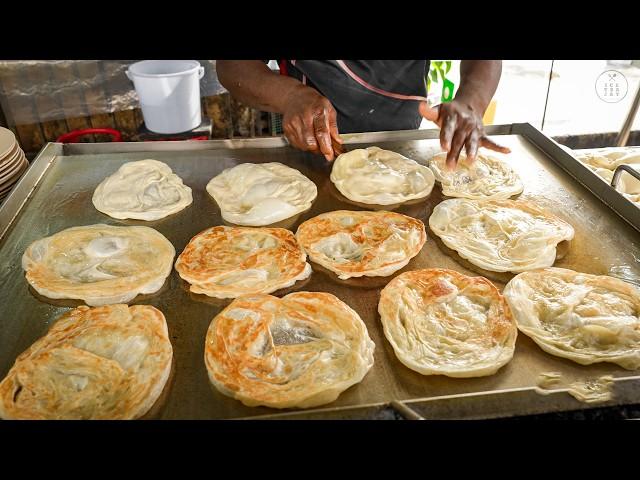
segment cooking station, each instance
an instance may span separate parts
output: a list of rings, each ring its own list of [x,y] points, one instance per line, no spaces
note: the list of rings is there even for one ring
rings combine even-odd
[[[375,363],[362,382],[347,389],[333,404],[310,410],[279,410],[262,407],[249,407],[216,391],[210,384],[203,359],[205,335],[211,320],[230,302],[192,293],[174,269],[162,289],[153,294],[136,297],[130,304],[152,304],[165,314],[174,351],[172,374],[161,397],[145,418],[170,419],[312,418],[317,419],[478,419],[567,412],[592,408],[640,404],[640,376],[608,362],[585,366],[545,353],[530,338],[519,332],[513,359],[492,376],[467,379],[420,375],[401,364],[384,336],[377,308],[380,291],[391,279],[402,272],[425,268],[449,268],[471,276],[480,274],[441,243],[427,228],[427,241],[419,255],[392,276],[342,280],[315,267],[311,278],[275,293],[278,297],[297,290],[331,292],[358,312],[375,344]],[[224,224],[218,206],[205,190],[206,183],[223,170],[243,162],[279,162],[298,170],[318,185],[318,196],[311,209],[284,226],[294,232],[300,223],[321,213],[336,210],[363,210],[339,194],[329,179],[331,166],[322,157],[292,149],[281,137],[267,138],[178,142],[75,144],[47,143],[0,209],[0,319],[0,376],[4,378],[16,357],[46,332],[54,319],[82,302],[41,298],[29,287],[21,267],[21,256],[29,243],[73,226],[102,223],[112,225],[144,225],[154,228],[170,240],[179,254],[194,235],[208,227]],[[556,143],[529,124],[487,126],[486,132],[513,151],[503,159],[521,176],[525,186],[518,200],[531,200],[575,227],[575,237],[554,265],[587,273],[613,276],[640,286],[640,210]],[[151,158],[164,162],[193,189],[193,204],[181,212],[158,221],[116,220],[97,211],[90,202],[95,187],[124,163]],[[375,146],[394,151],[425,165],[440,148],[438,130],[417,130],[343,135],[348,149]],[[613,399],[604,403],[585,404],[570,396],[562,386],[542,394],[536,388],[540,373],[560,372],[564,383],[591,380],[607,375],[614,376]],[[438,184],[427,198],[393,210],[427,222],[433,208],[444,199]],[[486,275],[501,290],[513,274]]]

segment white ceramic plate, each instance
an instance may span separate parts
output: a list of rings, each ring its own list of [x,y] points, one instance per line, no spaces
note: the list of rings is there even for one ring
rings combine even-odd
[[[17,143],[14,133],[10,130],[2,127],[0,127],[0,158],[4,158],[8,154],[9,154],[14,147]]]
[[[24,156],[23,156],[20,161],[11,171],[4,175],[0,179],[0,192],[2,192],[8,187],[10,187],[17,181],[28,166],[28,162]]]

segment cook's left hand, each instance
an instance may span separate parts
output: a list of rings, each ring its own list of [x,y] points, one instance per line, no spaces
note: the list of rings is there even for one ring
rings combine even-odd
[[[496,143],[485,134],[481,112],[476,111],[469,103],[454,99],[453,101],[441,104],[435,107],[428,106],[426,102],[420,102],[419,109],[421,115],[428,120],[437,124],[440,128],[440,138],[441,148],[449,153],[446,158],[446,164],[448,168],[455,169],[461,152],[464,146],[469,161],[473,161],[480,146],[503,153],[510,153],[510,149]]]

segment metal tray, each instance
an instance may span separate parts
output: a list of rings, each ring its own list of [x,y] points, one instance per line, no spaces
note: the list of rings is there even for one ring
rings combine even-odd
[[[538,145],[559,165],[577,181],[584,186],[594,195],[603,202],[638,231],[640,233],[640,209],[615,188],[616,183],[609,184],[586,165],[581,162],[565,149],[561,147],[556,143],[544,136],[544,134],[529,124],[516,124],[515,129],[521,132]],[[630,174],[637,177],[637,172],[629,170]],[[575,152],[591,150],[595,149],[582,149]]]
[[[208,181],[225,168],[241,163],[278,161],[300,170],[317,184],[319,195],[312,208],[286,226],[294,231],[301,222],[320,213],[338,209],[364,209],[343,198],[329,180],[330,167],[323,158],[292,149],[281,137],[217,141],[46,145],[0,210],[0,378],[5,376],[17,356],[47,331],[54,319],[78,303],[37,298],[27,284],[21,266],[21,254],[32,241],[72,226],[104,223],[115,225],[149,225],[164,234],[180,253],[192,236],[205,228],[223,223],[216,203],[204,190]],[[248,407],[217,392],[208,381],[203,359],[205,333],[211,320],[229,302],[192,294],[174,270],[160,292],[135,299],[133,303],[154,305],[165,313],[174,350],[174,369],[164,393],[147,418],[171,419],[292,418],[486,418],[581,409],[587,407],[560,389],[545,397],[535,392],[536,379],[541,372],[558,371],[568,383],[611,374],[616,378],[613,400],[596,406],[640,403],[640,377],[615,365],[603,364],[585,367],[545,353],[524,335],[519,335],[513,360],[493,376],[471,379],[454,379],[438,376],[423,376],[401,365],[383,334],[376,308],[380,290],[391,278],[341,280],[314,265],[314,273],[306,282],[275,294],[281,295],[294,290],[329,291],[353,307],[362,317],[376,346],[374,366],[361,383],[348,389],[333,403],[317,409],[298,411]],[[515,168],[525,182],[525,192],[519,197],[538,203],[573,224],[577,233],[566,253],[555,265],[595,274],[607,274],[640,283],[640,238],[630,225],[613,213],[609,206],[624,207],[602,190],[604,204],[566,173],[576,161],[559,146],[529,124],[490,126],[487,132],[512,149],[512,154],[502,157]],[[183,211],[157,222],[120,221],[104,215],[94,209],[90,199],[96,186],[124,162],[152,158],[165,162],[193,189],[194,203]],[[421,130],[344,135],[349,146],[379,145],[424,163],[439,149],[438,130]],[[468,275],[479,274],[430,233],[422,252],[399,272],[428,267],[452,268]],[[399,212],[427,221],[434,206],[443,199],[438,185],[427,200],[397,208]],[[512,275],[484,273],[501,289]],[[631,215],[626,219],[630,224],[637,220]],[[574,172],[588,186],[589,180]],[[598,179],[595,189],[606,185]],[[630,213],[621,207],[617,213]]]

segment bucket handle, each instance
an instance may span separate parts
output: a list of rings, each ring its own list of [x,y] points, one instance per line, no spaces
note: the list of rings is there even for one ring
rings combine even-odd
[[[205,71],[204,67],[203,66],[199,66],[198,71],[198,78],[201,79],[203,78]],[[133,81],[133,79],[129,70],[128,68],[125,72],[126,75],[129,80]]]

